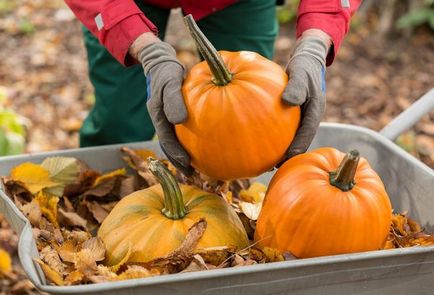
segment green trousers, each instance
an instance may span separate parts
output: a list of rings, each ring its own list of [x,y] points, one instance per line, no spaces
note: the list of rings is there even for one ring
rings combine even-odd
[[[155,131],[146,108],[147,93],[146,88],[146,80],[141,65],[135,65],[127,68],[118,63],[111,55],[87,29],[83,29],[88,58],[89,77],[95,91],[95,104],[84,122],[80,132],[80,147],[151,140]],[[204,33],[218,50],[222,49],[232,51],[248,50],[257,52],[262,55],[271,59],[274,51],[274,42],[278,32],[278,26],[275,15],[275,2],[268,0],[241,0],[235,4],[223,10],[217,12],[199,21],[198,25]],[[170,10],[158,8],[144,4],[140,1],[135,2],[145,14],[159,29],[159,38],[164,39],[165,32]]]

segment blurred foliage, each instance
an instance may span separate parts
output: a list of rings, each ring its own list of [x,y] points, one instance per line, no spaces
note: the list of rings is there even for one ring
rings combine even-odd
[[[7,0],[0,0],[0,14],[5,14],[10,12],[15,9],[17,5],[17,1]]]
[[[24,119],[20,116],[5,106],[7,101],[6,90],[0,87],[0,156],[9,155],[19,154],[24,152],[25,144],[25,134]]]
[[[295,21],[297,15],[297,11],[299,2],[299,0],[287,0],[285,5],[277,8],[277,18],[280,24],[284,24],[289,23]]]
[[[398,28],[414,28],[423,25],[428,25],[434,31],[434,0],[425,0],[422,6],[409,11],[409,12],[400,18],[397,23]]]

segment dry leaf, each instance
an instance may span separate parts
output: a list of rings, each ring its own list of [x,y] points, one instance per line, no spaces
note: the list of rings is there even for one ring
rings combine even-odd
[[[239,199],[245,202],[256,203],[262,202],[264,198],[267,188],[264,184],[257,182],[253,182],[247,190],[243,189],[239,192]]]
[[[206,262],[204,260],[201,255],[197,254],[195,254],[194,256],[193,254],[193,259],[189,265],[183,270],[180,272],[191,272],[198,271],[207,270],[209,269]]]
[[[71,272],[65,277],[64,283],[65,281],[66,285],[73,285],[81,283],[84,278],[84,274],[81,272],[76,270]]]
[[[119,177],[117,176],[122,176],[126,175],[126,169],[122,168],[107,173],[100,176],[96,179],[93,185],[93,187],[95,187],[104,182],[112,178]]]
[[[0,248],[0,274],[6,274],[10,272],[12,268],[11,259],[9,253],[4,250]]]
[[[41,250],[39,254],[40,258],[52,269],[59,273],[59,274],[63,274],[65,270],[65,266],[62,262],[57,251],[55,250],[50,246],[47,246]]]
[[[241,201],[240,200],[239,205],[241,210],[243,214],[251,220],[257,221],[256,220],[258,219],[260,212],[262,208],[262,202],[256,203],[252,203]]]
[[[266,262],[275,262],[284,261],[285,259],[282,253],[278,250],[273,248],[268,247],[264,247],[261,249],[265,256],[266,260]]]
[[[74,263],[75,267],[76,270],[82,272],[86,277],[90,277],[95,274],[97,270],[97,266],[94,255],[93,254],[91,250],[92,249],[81,249],[76,255]]]
[[[163,273],[175,273],[183,270],[190,264],[193,259],[193,251],[196,247],[199,241],[203,235],[207,227],[207,223],[205,219],[201,219],[193,225],[189,230],[183,242],[180,247],[165,257],[156,259],[148,263],[141,265],[148,269],[156,269]]]
[[[62,225],[82,227],[80,228],[86,229],[87,221],[76,213],[74,212],[67,212],[65,211],[61,208],[58,209],[59,217],[59,221]]]
[[[15,167],[11,171],[11,179],[22,182],[27,189],[32,193],[35,194],[45,188],[48,188],[59,185],[50,179],[50,175],[48,170],[39,165],[33,163],[27,162]]]
[[[18,281],[16,284],[15,283],[11,289],[11,292],[14,294],[32,294],[31,290],[32,290],[35,288],[31,281],[27,279],[26,279]]]
[[[93,202],[86,202],[86,206],[91,213],[92,215],[99,224],[101,224],[103,221],[108,215],[111,210],[114,206],[109,210],[105,209],[104,206],[95,201]]]
[[[150,171],[148,168],[147,159],[141,158],[148,152],[140,151],[137,154],[135,150],[132,150],[127,147],[122,147],[120,150],[128,155],[128,157],[126,161],[131,164],[132,168],[136,170],[139,175],[146,181],[147,185],[147,186],[151,186],[155,184],[157,184],[157,182],[154,176]],[[153,155],[153,152],[149,152],[152,153]]]
[[[103,198],[113,193],[120,183],[119,179],[116,177],[110,177],[112,178],[107,178],[105,181],[101,182],[85,192],[83,194],[84,197],[90,197]]]
[[[76,181],[80,171],[80,166],[78,160],[74,158],[68,157],[47,157],[41,164],[41,166],[49,171],[50,175],[50,179],[57,183],[58,185],[46,189],[49,193],[60,197],[63,195],[64,189],[67,185],[75,182]]]
[[[198,254],[202,257],[206,264],[210,264],[216,266],[220,266],[222,263],[230,261],[228,259],[236,253],[236,247],[222,246],[224,247],[213,247],[195,250],[193,253]]]
[[[103,241],[98,237],[94,237],[82,243],[82,248],[85,249],[89,249],[91,252],[95,261],[100,261],[104,260],[106,250]]]
[[[35,199],[38,203],[41,211],[44,216],[55,226],[58,227],[57,214],[57,205],[59,201],[59,197],[50,194],[44,191],[41,191],[36,195]]]
[[[81,244],[80,245],[86,241],[87,240],[91,238],[90,234],[88,233],[87,232],[74,230],[74,231],[67,233],[65,238],[68,240],[71,240],[77,244]]]
[[[55,247],[59,255],[64,262],[74,263],[76,259],[75,257],[77,252],[81,249],[80,248],[72,239],[68,239],[70,240],[67,240],[59,246]]]
[[[39,226],[39,225],[42,215],[38,201],[34,199],[29,203],[28,203],[21,207],[22,212],[30,222],[33,226]]]
[[[92,170],[85,170],[80,173],[76,182],[71,184],[67,185],[64,190],[64,195],[71,199],[77,196],[82,194],[90,189],[94,183],[97,177],[101,174],[97,172]]]
[[[47,279],[55,284],[59,286],[63,286],[64,284],[63,276],[55,270],[53,269],[42,261],[43,260],[37,259],[34,260],[41,266],[41,267]]]
[[[119,275],[117,276],[116,280],[122,280],[133,279],[144,278],[149,277],[155,275],[144,267],[136,265],[129,265],[126,270]]]

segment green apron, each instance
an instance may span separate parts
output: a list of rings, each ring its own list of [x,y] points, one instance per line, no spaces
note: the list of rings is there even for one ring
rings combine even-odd
[[[151,140],[155,131],[146,108],[147,93],[146,88],[146,80],[141,65],[135,65],[127,68],[117,62],[111,55],[88,30],[84,28],[84,38],[88,56],[89,76],[95,91],[95,104],[84,122],[80,132],[80,147]],[[200,28],[218,50],[222,49],[232,51],[248,50],[257,52],[266,57],[272,59],[274,48],[274,42],[278,32],[278,26],[275,15],[275,1],[263,0],[241,0],[235,4],[225,9],[215,13],[197,22]],[[158,8],[144,4],[140,1],[135,2],[145,14],[159,29],[159,38],[164,39],[165,32],[170,10]]]

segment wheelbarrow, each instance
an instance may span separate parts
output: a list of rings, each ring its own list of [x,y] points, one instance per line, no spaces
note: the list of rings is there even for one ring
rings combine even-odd
[[[43,273],[34,260],[38,255],[30,224],[2,189],[0,193],[0,213],[4,214],[12,227],[19,234],[18,252],[21,263],[28,277],[39,290],[54,294],[200,294],[395,294],[432,294],[434,287],[434,246],[406,248],[321,257],[239,267],[169,275],[124,281],[72,286],[54,286],[47,284]],[[410,216],[420,222],[429,231],[434,231],[434,171],[393,143],[400,134],[412,126],[424,115],[434,109],[434,88],[378,132],[369,129],[346,124],[322,123],[312,144],[311,149],[323,146],[330,146],[345,151],[355,147],[366,157],[383,180],[396,212],[408,211]],[[126,165],[121,159],[119,149],[123,144],[7,157],[0,158],[0,175],[8,175],[11,168],[23,162],[31,161],[37,163],[50,156],[69,156],[81,159],[91,167],[103,171],[113,170]],[[132,148],[142,148],[154,150],[159,156],[163,156],[156,141],[127,144]],[[273,173],[269,172],[257,178],[267,184]]]

